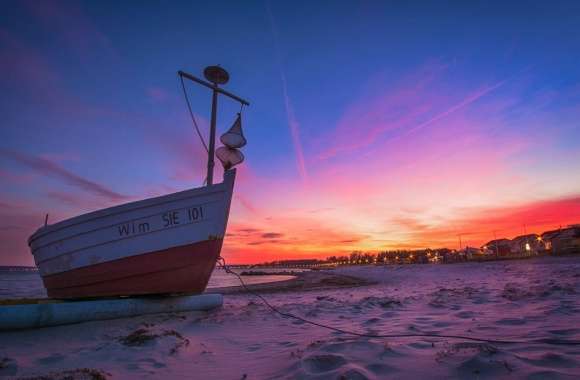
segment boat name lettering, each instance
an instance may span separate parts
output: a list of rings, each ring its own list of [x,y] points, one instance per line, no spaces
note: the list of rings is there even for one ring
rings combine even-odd
[[[162,216],[164,222],[164,226],[162,227],[167,227],[180,224],[179,215],[179,211],[170,211],[172,212],[164,213]]]
[[[166,212],[162,214],[145,219],[128,222],[117,226],[117,230],[120,237],[125,237],[134,235],[143,234],[153,231],[168,228],[182,224],[187,224],[199,221],[204,219],[204,211],[202,206],[195,206],[183,209]]]
[[[144,222],[140,223],[129,223],[123,224],[118,227],[119,235],[121,236],[125,236],[132,235],[138,233],[144,233],[149,232],[150,228],[150,224],[147,222]]]
[[[197,221],[195,220],[203,219],[203,208],[200,206],[196,207],[193,207],[188,209],[188,217],[190,221]]]

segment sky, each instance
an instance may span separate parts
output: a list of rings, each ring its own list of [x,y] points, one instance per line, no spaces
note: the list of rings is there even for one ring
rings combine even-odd
[[[541,232],[580,221],[580,1],[551,2],[254,1],[168,2],[152,1],[3,1],[0,29],[0,265],[33,265],[26,239],[43,223],[46,212],[50,223],[105,207],[201,186],[205,175],[206,157],[189,118],[176,72],[181,69],[200,76],[205,66],[219,64],[231,74],[226,88],[251,102],[243,111],[243,129],[249,144],[243,150],[246,160],[239,168],[223,255],[230,263],[249,263],[284,259],[323,258],[359,250],[374,252],[387,249],[458,248],[460,235],[463,245],[479,246],[494,238]],[[193,109],[207,139],[211,95],[206,88],[188,84]],[[234,120],[240,105],[223,97],[219,99],[218,134],[226,130]]]

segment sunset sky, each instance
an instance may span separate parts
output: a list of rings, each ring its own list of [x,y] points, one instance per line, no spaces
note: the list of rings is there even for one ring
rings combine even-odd
[[[233,1],[229,2],[95,1],[90,2],[4,1],[0,19],[0,184],[0,265],[33,265],[25,239],[50,215],[50,222],[121,203],[201,186],[206,163],[203,150],[189,119],[176,72],[181,69],[200,76],[206,65],[220,64],[231,73],[227,89],[251,101],[243,115],[246,162],[240,166],[223,254],[230,262],[254,262],[290,258],[322,258],[358,250],[439,247],[458,248],[459,233],[464,244],[478,246],[495,237],[510,237],[580,222],[580,2],[475,2],[307,1],[303,2]],[[194,109],[206,133],[211,99],[209,90],[192,84],[188,87]],[[233,122],[239,105],[222,97],[217,130],[224,131]]]

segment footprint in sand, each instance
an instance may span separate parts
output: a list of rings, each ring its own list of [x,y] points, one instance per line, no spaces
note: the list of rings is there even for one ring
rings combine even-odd
[[[525,362],[536,366],[543,367],[575,368],[579,368],[580,364],[578,360],[575,360],[570,357],[566,355],[552,352],[547,352],[540,355],[528,355],[524,356],[522,355],[517,358]]]
[[[285,347],[294,347],[298,345],[298,343],[297,342],[289,341],[282,341],[284,342],[279,342],[278,345]]]
[[[473,318],[475,314],[474,312],[470,311],[462,311],[455,314],[453,315],[458,318],[465,319]]]
[[[548,330],[549,333],[556,335],[572,335],[576,334],[580,332],[580,329],[576,328],[572,328],[568,329],[560,329]]]
[[[254,352],[259,350],[263,347],[262,346],[261,344],[253,344],[249,346],[248,349],[249,352]]]
[[[314,373],[318,373],[332,371],[346,364],[348,362],[341,355],[329,354],[318,354],[316,355],[312,355],[303,359],[302,362],[303,367],[309,372]]]
[[[145,359],[140,359],[138,362],[143,364],[145,367],[150,366],[153,368],[163,368],[167,366],[166,364],[153,358],[143,358]]]
[[[524,319],[518,318],[504,318],[499,320],[498,320],[494,323],[498,324],[503,325],[513,325],[511,326],[518,325],[523,325],[527,323],[528,322]]]
[[[342,380],[369,380],[375,377],[365,373],[367,372],[363,369],[357,368],[349,368],[341,373],[337,378],[337,379]]]
[[[381,319],[375,317],[367,320],[362,324],[366,325],[373,325],[381,321]]]

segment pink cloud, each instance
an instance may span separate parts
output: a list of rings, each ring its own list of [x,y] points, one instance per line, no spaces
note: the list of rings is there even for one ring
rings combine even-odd
[[[368,81],[374,85],[368,87],[363,95],[346,108],[333,133],[329,136],[323,136],[325,149],[317,155],[318,159],[327,159],[343,153],[349,153],[372,144],[385,133],[401,129],[430,113],[441,102],[442,96],[433,96],[430,87],[444,76],[447,66],[437,62],[430,62],[416,72],[410,74],[393,84],[389,84],[387,90],[376,90],[376,83],[381,83],[385,80],[380,76],[373,77]]]
[[[438,114],[432,118],[422,123],[407,130],[405,134],[411,134],[436,122],[468,106],[489,93],[499,88],[505,84],[506,80],[495,83],[490,86],[486,86],[478,90],[461,101],[448,109]]]

